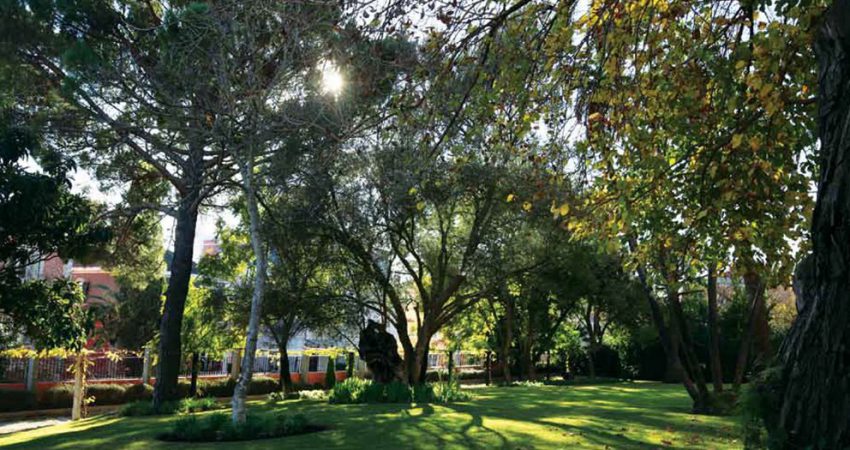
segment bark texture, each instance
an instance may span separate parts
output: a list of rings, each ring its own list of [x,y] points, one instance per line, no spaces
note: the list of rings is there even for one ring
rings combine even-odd
[[[817,201],[812,221],[812,242],[814,261],[812,289],[806,289],[804,306],[782,345],[780,352],[781,371],[776,387],[778,413],[768,412],[767,423],[773,439],[782,448],[812,448],[835,449],[850,447],[850,113],[850,0],[836,0],[824,18],[816,45],[820,72],[818,100],[819,104],[820,172]]]
[[[717,280],[715,270],[712,263],[708,270],[707,289],[708,315],[709,347],[710,366],[714,392],[723,392],[723,380],[719,341],[718,318],[717,289]]]
[[[154,408],[159,409],[164,402],[176,400],[180,397],[177,389],[181,358],[181,332],[184,309],[191,276],[193,249],[198,212],[199,191],[193,188],[189,195],[183,198],[177,213],[173,257],[170,267],[170,274],[160,326],[159,359],[153,400]]]
[[[255,259],[255,270],[250,314],[244,355],[242,362],[242,371],[235,386],[232,401],[232,419],[234,423],[245,423],[247,415],[247,407],[246,403],[248,388],[252,378],[254,362],[259,335],[262,310],[262,303],[265,292],[265,288],[267,265],[267,259],[261,233],[261,220],[256,193],[256,188],[253,184],[253,163],[242,164],[242,185],[246,200],[250,224],[251,243]]]

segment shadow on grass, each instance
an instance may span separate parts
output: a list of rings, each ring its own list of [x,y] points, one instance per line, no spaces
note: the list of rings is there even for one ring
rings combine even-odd
[[[371,450],[405,448],[568,448],[579,443],[596,448],[657,448],[660,434],[677,432],[677,444],[689,448],[714,448],[712,440],[728,438],[733,426],[710,418],[697,418],[687,413],[690,401],[680,387],[659,384],[627,383],[569,386],[525,386],[475,389],[473,400],[447,405],[362,404],[340,405],[303,401],[287,401],[272,405],[251,402],[251,408],[258,410],[279,410],[306,415],[311,422],[332,428],[323,432],[258,441],[194,444],[190,448],[363,448]],[[50,432],[22,435],[22,440],[0,445],[12,449],[35,448],[102,448],[112,450],[123,448],[165,448],[168,444],[154,440],[154,436],[170,427],[173,417],[127,418],[100,416],[82,422],[54,427]],[[684,442],[692,437],[695,442]]]

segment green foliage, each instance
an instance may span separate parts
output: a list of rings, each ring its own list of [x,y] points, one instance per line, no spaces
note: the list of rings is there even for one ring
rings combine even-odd
[[[70,408],[73,400],[73,385],[62,383],[51,387],[45,391],[41,393],[38,402],[39,407],[44,409],[65,408]]]
[[[783,430],[776,427],[781,409],[780,386],[781,366],[773,366],[764,370],[745,386],[738,402],[738,410],[742,422],[743,440],[746,449],[777,448],[783,448],[785,437]]]
[[[7,389],[0,389],[0,412],[8,412],[32,409],[36,406],[36,398],[35,394],[27,390]]]
[[[390,403],[411,403],[413,398],[412,391],[412,387],[406,383],[398,381],[394,381],[386,384],[384,387],[385,402]]]
[[[229,397],[233,395],[236,383],[233,379],[228,377],[224,379],[208,380],[203,380],[199,381],[198,386],[205,394],[211,397]]]
[[[90,384],[86,386],[86,397],[94,397],[94,405],[112,405],[124,403],[126,400],[126,387],[120,384]]]
[[[275,392],[278,388],[278,381],[269,377],[254,377],[249,384],[248,389],[248,395],[263,395]],[[207,392],[208,396],[209,392]]]
[[[229,415],[222,413],[201,416],[191,415],[182,416],[175,420],[171,431],[158,436],[160,440],[193,442],[231,441],[253,440],[294,435],[312,431],[318,431],[319,427],[311,427],[305,416],[299,414],[293,415],[270,413],[248,414],[246,422],[234,425],[229,419]]]
[[[129,386],[125,391],[125,402],[129,403],[142,400],[151,400],[153,395],[153,388],[151,385],[140,383]]]
[[[335,361],[333,357],[328,357],[326,371],[324,381],[324,385],[325,389],[332,389],[336,383],[335,365]]]
[[[377,383],[370,380],[355,378],[349,378],[336,384],[330,392],[328,402],[336,404],[376,403],[448,403],[460,401],[466,401],[471,398],[469,394],[461,389],[459,384],[455,382],[424,383],[412,386],[398,381],[386,384]]]
[[[110,233],[103,223],[94,223],[98,208],[83,197],[71,193],[68,173],[75,168],[74,162],[52,150],[44,148],[37,120],[28,113],[0,105],[0,224],[0,262],[0,314],[11,317],[15,326],[25,333],[38,348],[58,348],[79,349],[86,332],[92,325],[82,307],[82,292],[76,284],[66,280],[45,281],[41,280],[20,281],[26,267],[46,260],[56,255],[66,258],[85,258],[109,239]],[[32,158],[40,165],[41,171],[28,169],[24,163],[26,158]]]
[[[208,398],[188,398],[177,401],[164,402],[159,410],[155,410],[151,401],[147,400],[141,400],[128,403],[123,406],[119,411],[119,415],[124,416],[143,416],[160,415],[183,414],[224,409],[225,405],[221,404],[214,398],[206,397]]]

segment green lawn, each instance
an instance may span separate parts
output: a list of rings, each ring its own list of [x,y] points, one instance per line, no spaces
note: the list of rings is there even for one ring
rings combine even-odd
[[[656,448],[741,449],[737,418],[699,416],[688,413],[690,402],[682,386],[651,383],[615,383],[594,385],[552,386],[471,389],[474,394],[472,401],[445,406],[429,405],[413,407],[405,405],[335,405],[306,401],[286,401],[270,407],[261,402],[252,403],[253,409],[270,408],[305,413],[312,421],[330,426],[331,430],[300,436],[238,443],[200,444],[185,447],[226,449],[249,448],[343,448],[347,449],[460,448],[600,448],[627,449]],[[162,448],[169,445],[155,439],[156,434],[168,428],[172,418],[122,418],[106,415],[74,423],[39,429],[0,437],[0,449],[97,448],[114,450],[121,448]]]

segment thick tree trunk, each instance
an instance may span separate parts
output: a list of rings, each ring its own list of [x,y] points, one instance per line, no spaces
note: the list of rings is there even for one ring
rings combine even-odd
[[[679,341],[674,330],[670,330],[667,326],[665,322],[661,307],[650,287],[645,268],[642,265],[637,268],[638,277],[641,283],[649,305],[652,319],[658,333],[661,344],[665,354],[666,364],[664,378],[664,383],[674,383],[685,382],[687,388],[687,380],[685,380],[681,359],[679,353]],[[629,247],[634,252],[638,244],[636,240],[633,236],[629,236]]]
[[[196,351],[192,353],[191,368],[190,388],[189,393],[189,397],[195,397],[197,393],[197,387],[199,367],[198,368],[200,356],[199,353]]]
[[[750,271],[744,276],[745,288],[750,306],[747,326],[743,333],[737,358],[733,383],[733,390],[739,390],[751,358],[750,353],[754,348],[756,364],[767,360],[770,354],[769,331],[765,298],[765,286],[757,272]]]
[[[486,372],[486,385],[488,386],[492,384],[492,352],[487,349],[485,358]]]
[[[199,198],[198,189],[192,189],[191,193],[182,199],[177,213],[173,257],[170,267],[170,274],[160,326],[160,335],[156,382],[153,399],[154,408],[159,409],[164,402],[176,400],[180,397],[177,389],[181,358],[181,333],[183,314],[191,276],[194,240],[198,213],[197,209]]]
[[[242,186],[245,194],[250,224],[251,243],[255,259],[255,271],[250,315],[244,355],[242,363],[242,371],[235,387],[232,402],[232,419],[234,423],[244,423],[247,415],[246,398],[249,385],[253,375],[253,368],[259,332],[262,309],[262,304],[265,288],[267,265],[266,253],[263,245],[261,233],[261,221],[253,178],[253,164],[242,164]]]
[[[595,356],[596,350],[595,345],[590,344],[588,348],[587,356],[588,362],[588,366],[589,376],[592,380],[596,378]]]
[[[711,397],[705,381],[704,375],[695,351],[695,346],[693,342],[684,312],[681,306],[681,302],[677,293],[669,293],[668,300],[671,310],[671,322],[677,322],[680,338],[682,359],[685,375],[683,379],[686,388],[693,401],[693,410],[698,413],[705,413],[710,412],[711,404]]]
[[[286,341],[281,345],[279,344],[280,361],[279,368],[279,374],[280,376],[278,386],[280,391],[287,393],[291,393],[293,390],[293,385],[289,365],[289,360]]]
[[[723,391],[723,381],[721,360],[719,342],[718,317],[717,290],[717,282],[714,264],[710,263],[708,269],[707,290],[708,312],[709,352],[710,365],[714,392],[718,393]]]
[[[428,362],[430,348],[431,334],[428,330],[430,328],[426,322],[419,331],[417,338],[417,342],[414,348],[414,356],[410,362],[411,371],[408,382],[412,385],[420,384],[425,382],[427,374]]]
[[[513,336],[514,305],[512,299],[508,298],[505,304],[506,309],[502,342],[503,372],[504,382],[509,384],[512,382],[511,367],[511,360],[510,353]]]
[[[812,242],[815,269],[811,287],[804,290],[804,308],[792,326],[780,350],[781,374],[774,387],[778,408],[771,408],[766,419],[773,438],[781,441],[784,448],[812,448],[835,449],[850,447],[850,328],[850,0],[836,0],[826,15],[816,44],[820,67],[819,112],[819,134],[821,142],[820,173],[817,201],[812,220]]]

